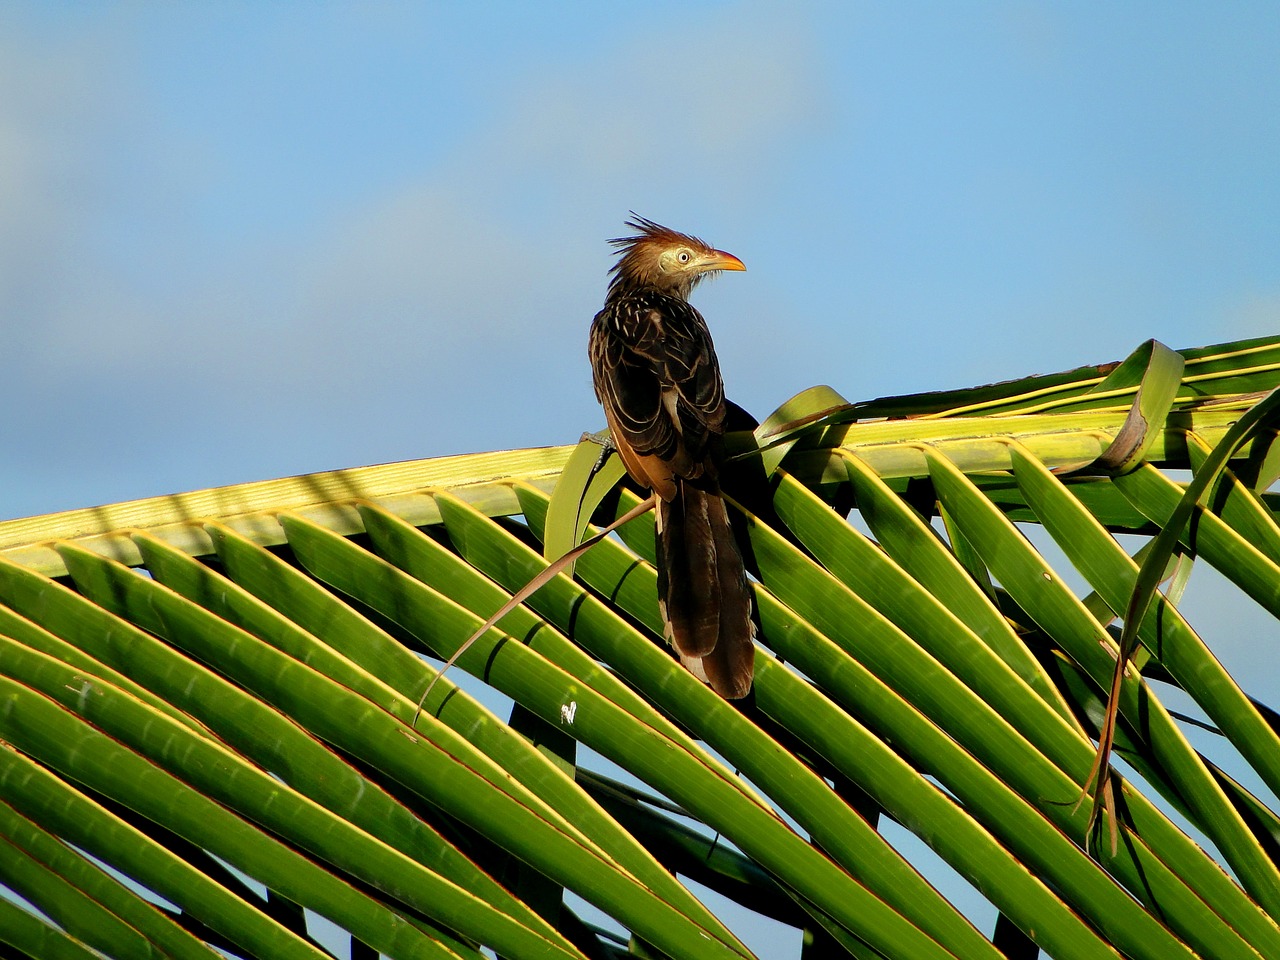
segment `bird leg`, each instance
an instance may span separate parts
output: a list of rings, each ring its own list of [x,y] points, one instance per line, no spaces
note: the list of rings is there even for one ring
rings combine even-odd
[[[601,470],[610,455],[619,451],[617,446],[608,430],[603,430],[597,433],[583,432],[579,442],[592,442],[601,446],[601,452],[591,471],[592,477]]]

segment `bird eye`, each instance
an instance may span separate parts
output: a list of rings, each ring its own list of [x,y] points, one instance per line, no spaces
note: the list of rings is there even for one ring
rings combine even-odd
[[[685,250],[681,250],[678,255],[678,259],[680,263],[685,264],[689,262],[691,258],[689,251]]]

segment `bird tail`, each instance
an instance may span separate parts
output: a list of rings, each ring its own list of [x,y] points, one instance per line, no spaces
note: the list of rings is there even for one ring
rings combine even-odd
[[[727,700],[744,697],[751,688],[754,666],[754,627],[751,617],[751,593],[741,553],[733,534],[724,500],[714,488],[706,489],[687,480],[680,480],[678,494],[669,501],[658,499],[657,524],[658,593],[668,636],[687,667]]]

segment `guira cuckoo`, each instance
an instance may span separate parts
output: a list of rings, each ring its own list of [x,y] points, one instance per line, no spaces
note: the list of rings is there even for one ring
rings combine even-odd
[[[631,478],[656,495],[658,593],[667,634],[685,666],[724,698],[743,698],[751,688],[754,659],[751,590],[718,483],[726,410],[722,378],[706,321],[687,301],[692,288],[707,274],[746,269],[739,259],[698,240],[637,216],[627,222],[638,234],[609,241],[620,250],[603,307],[592,322],[589,351],[596,394],[603,407],[613,442]]]

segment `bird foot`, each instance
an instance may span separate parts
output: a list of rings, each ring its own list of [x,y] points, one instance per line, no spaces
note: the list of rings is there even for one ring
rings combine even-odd
[[[579,442],[592,442],[600,445],[602,449],[598,458],[591,471],[592,475],[598,472],[611,454],[617,452],[617,447],[608,431],[604,430],[597,433],[584,432],[581,436]]]

